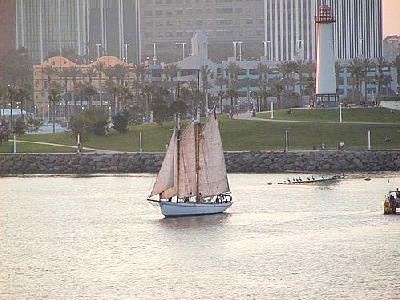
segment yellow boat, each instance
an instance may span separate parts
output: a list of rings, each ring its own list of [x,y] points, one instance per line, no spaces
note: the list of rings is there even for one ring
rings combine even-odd
[[[395,191],[389,191],[384,200],[383,206],[384,210],[384,214],[400,214],[400,192],[398,189]]]

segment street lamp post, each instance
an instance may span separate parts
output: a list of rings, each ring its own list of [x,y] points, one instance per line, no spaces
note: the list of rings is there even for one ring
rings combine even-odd
[[[126,42],[124,44],[125,51],[124,55],[125,59],[125,63],[128,63],[128,50],[129,44],[130,43]]]
[[[360,38],[362,39],[359,39],[359,57],[363,58],[364,56],[364,48],[363,50],[364,46],[363,48],[364,44],[364,39]]]
[[[303,44],[303,40],[297,40],[296,51],[296,55],[299,60],[304,60]]]
[[[266,60],[267,58],[267,41],[263,41],[264,51],[264,56]]]
[[[10,129],[12,134],[13,132],[13,98],[12,93],[11,89],[12,91],[12,87],[9,83],[8,85],[8,94],[10,101]]]
[[[182,61],[185,57],[185,47],[186,43],[184,42],[179,42],[175,43],[177,46],[180,45],[182,46]]]
[[[96,44],[97,50],[97,59],[99,59],[100,55],[100,47],[102,47],[102,44],[98,43]]]
[[[239,44],[239,61],[242,61],[242,43],[244,42],[241,41],[236,42]]]
[[[153,43],[153,64],[155,65],[157,61],[156,50],[156,43]]]
[[[263,41],[264,49],[264,56],[268,61],[272,60],[271,57],[272,57],[271,54],[271,41],[267,40],[268,41]]]
[[[236,62],[237,56],[237,42],[235,41],[233,41],[234,49],[234,58]]]

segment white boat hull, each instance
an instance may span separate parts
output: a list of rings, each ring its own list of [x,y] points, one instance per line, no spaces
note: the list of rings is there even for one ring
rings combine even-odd
[[[168,202],[161,201],[159,203],[161,210],[162,214],[167,217],[191,216],[206,215],[222,213],[223,212],[232,205],[232,202],[216,203],[192,203],[188,202],[184,203]]]

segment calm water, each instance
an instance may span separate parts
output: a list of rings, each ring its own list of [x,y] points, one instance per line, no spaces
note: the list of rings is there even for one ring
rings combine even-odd
[[[116,176],[83,178],[61,177],[0,178],[0,299],[272,299],[400,299],[400,216],[383,216],[382,211],[383,194],[390,188],[400,186],[400,173],[397,177],[381,175],[368,182],[360,178],[347,179],[335,185],[313,186],[284,186],[275,184],[289,175],[230,175],[235,203],[226,215],[175,219],[163,219],[159,211],[144,201],[154,179],[152,176]]]

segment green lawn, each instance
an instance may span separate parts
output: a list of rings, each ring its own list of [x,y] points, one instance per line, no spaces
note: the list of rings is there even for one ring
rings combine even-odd
[[[72,148],[66,147],[57,147],[53,146],[36,144],[24,143],[17,143],[17,152],[20,153],[67,153],[76,152],[76,150]],[[12,153],[13,151],[13,142],[8,142],[1,145],[0,146],[0,153]]]
[[[400,111],[391,110],[383,108],[343,108],[342,111],[343,122],[367,122],[390,123],[400,123]],[[277,120],[304,121],[323,122],[339,122],[339,109],[285,109],[283,110],[278,110],[274,112],[274,119]],[[270,112],[263,112],[256,115],[259,116],[257,117],[270,119]]]
[[[367,130],[371,130],[373,149],[400,149],[400,124],[343,124],[321,123],[295,123],[273,122],[238,120],[230,120],[223,117],[220,121],[221,133],[225,150],[282,150],[284,146],[284,132],[288,129],[290,150],[310,150],[324,143],[327,148],[335,149],[340,141],[345,142],[346,149],[365,149],[367,145]],[[101,137],[91,136],[84,146],[98,149],[122,151],[139,151],[139,131],[142,131],[143,143],[143,150],[148,152],[165,151],[165,146],[169,141],[173,125],[170,121],[162,127],[155,125],[143,125],[131,127],[127,134],[119,134],[113,131],[110,135]],[[23,140],[38,141],[71,145],[76,144],[70,134],[46,134],[44,135],[24,135],[19,139]],[[392,143],[385,143],[386,136],[392,139]]]

